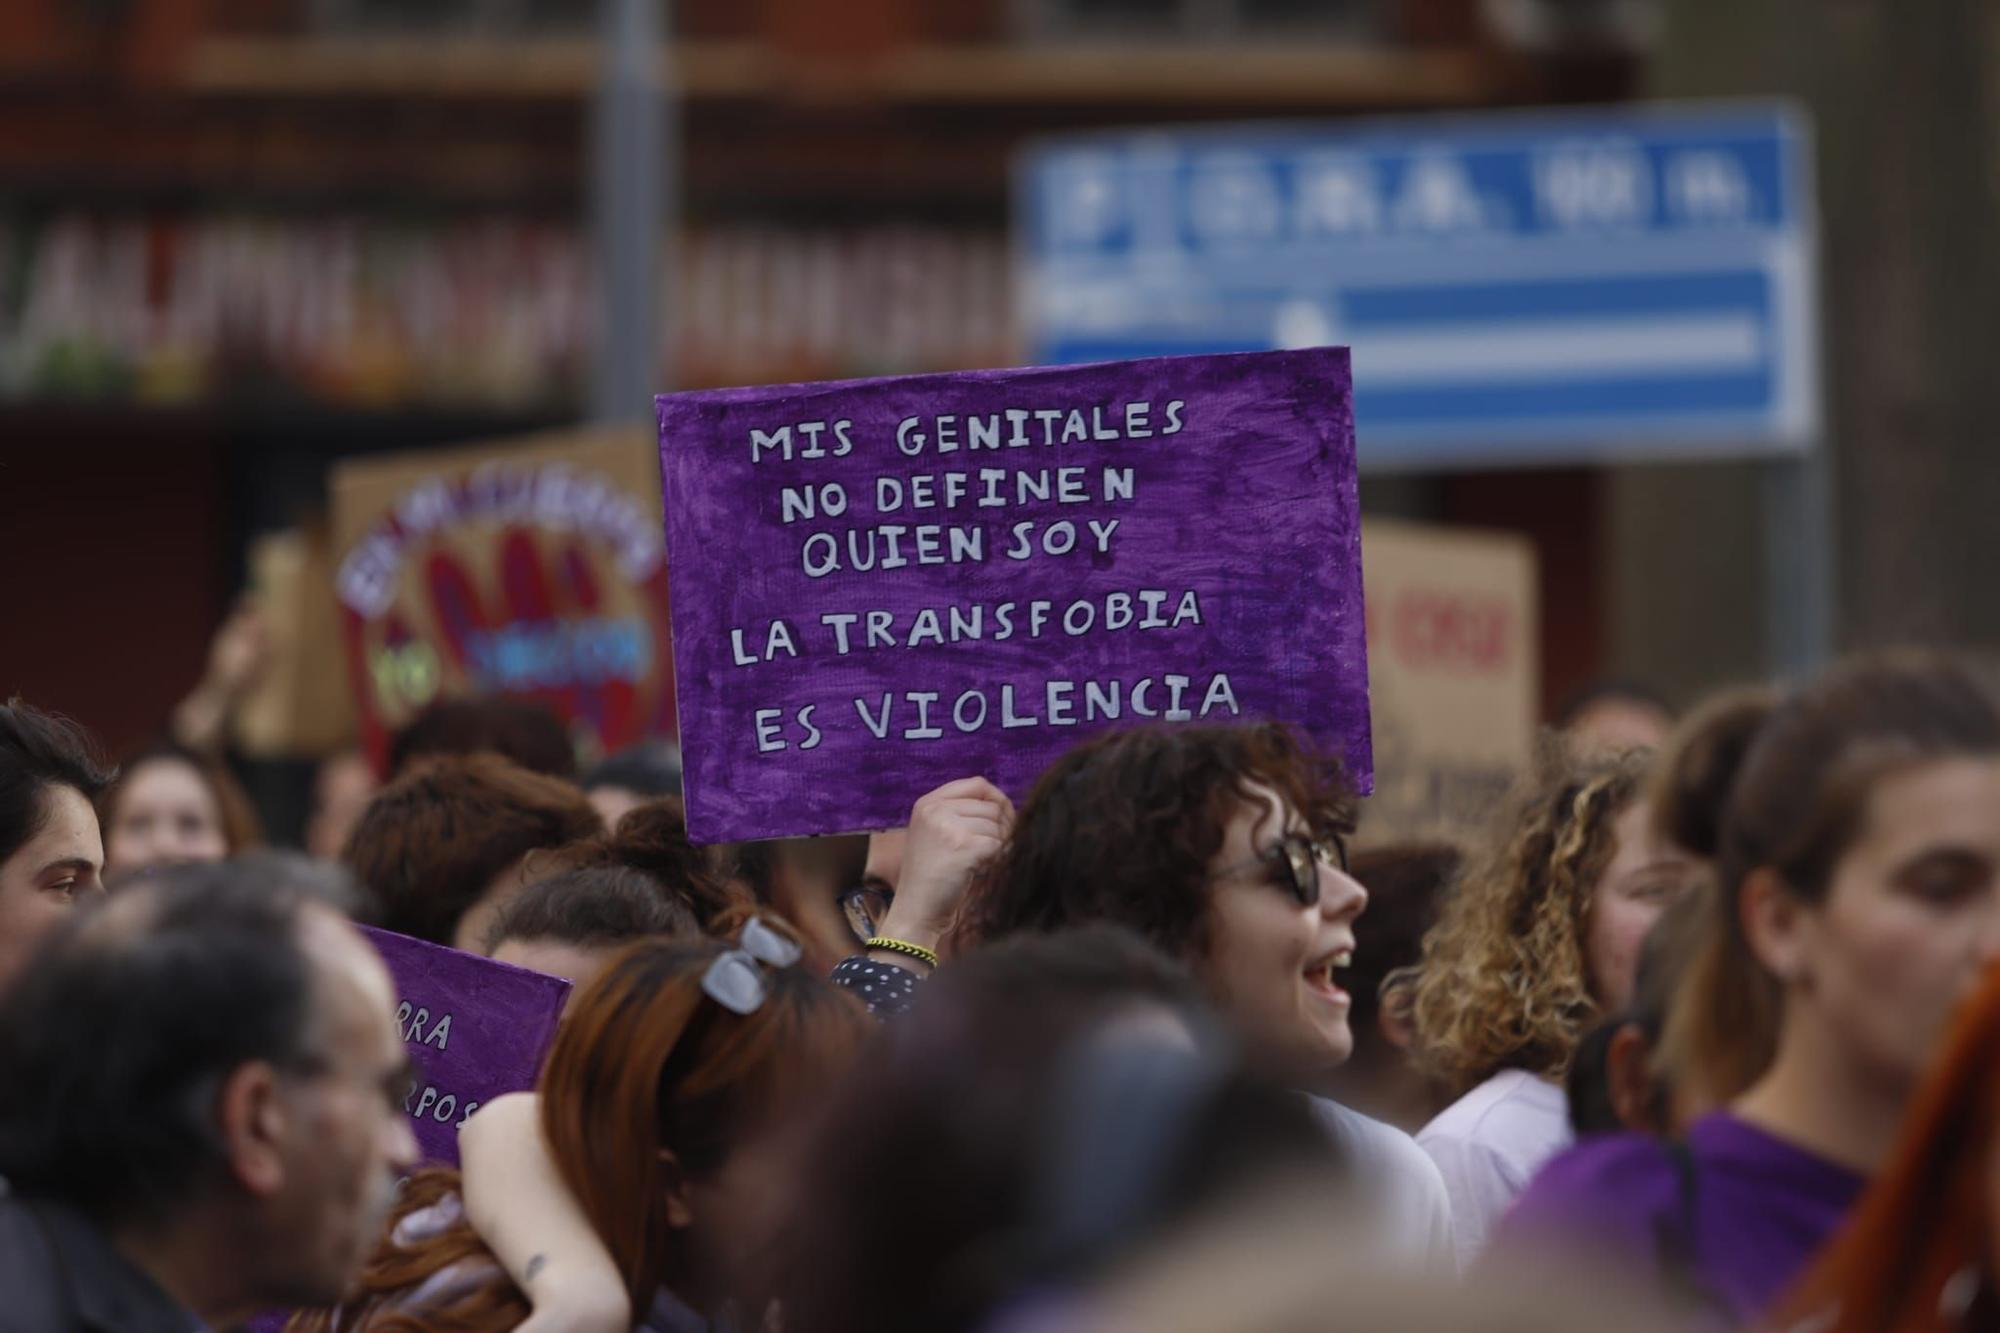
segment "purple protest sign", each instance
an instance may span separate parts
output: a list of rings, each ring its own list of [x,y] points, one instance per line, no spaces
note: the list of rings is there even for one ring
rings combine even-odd
[[[1343,761],[1363,792],[1372,787],[1358,508],[1348,352],[1337,348],[690,392],[657,398],[687,818],[695,840],[721,841],[897,827],[918,795],[950,779],[981,773],[1018,798],[1050,760],[1092,732],[1135,723],[1278,719],[1298,726]]]
[[[478,1106],[502,1094],[534,1087],[571,987],[568,981],[386,931],[362,927],[388,966],[398,993],[397,1021],[418,1074],[406,1103],[425,1162],[457,1165],[457,1130]]]
[[[458,1127],[483,1103],[502,1094],[534,1088],[571,987],[571,982],[365,925],[360,928],[384,959],[399,997],[396,1018],[417,1074],[405,1104],[425,1164],[458,1165]],[[280,1333],[294,1312],[279,1309],[256,1316],[243,1324],[246,1333]]]

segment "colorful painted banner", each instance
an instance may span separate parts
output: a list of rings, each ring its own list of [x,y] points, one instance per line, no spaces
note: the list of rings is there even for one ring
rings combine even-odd
[[[480,1105],[502,1094],[534,1088],[572,985],[568,981],[378,929],[362,927],[390,970],[399,998],[396,1018],[418,1074],[405,1103],[426,1163],[458,1164],[457,1130]]]
[[[706,842],[900,826],[916,796],[950,779],[981,773],[1018,797],[1055,756],[1104,727],[1272,718],[1295,724],[1344,762],[1363,791],[1372,786],[1361,564],[1348,353],[1340,348],[697,392],[662,396],[657,403],[690,836]]]
[[[657,482],[644,432],[599,431],[540,437],[512,445],[344,462],[333,474],[337,595],[364,743],[380,764],[390,735],[435,699],[503,694],[543,703],[568,722],[586,759],[673,730],[674,705]]]

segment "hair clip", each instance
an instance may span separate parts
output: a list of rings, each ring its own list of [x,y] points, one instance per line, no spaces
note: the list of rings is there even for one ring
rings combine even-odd
[[[702,982],[704,992],[725,1008],[740,1015],[748,1015],[760,1008],[768,996],[769,990],[760,965],[778,968],[790,967],[800,960],[802,953],[799,944],[754,916],[746,923],[739,937],[738,946],[718,956],[705,972]]]

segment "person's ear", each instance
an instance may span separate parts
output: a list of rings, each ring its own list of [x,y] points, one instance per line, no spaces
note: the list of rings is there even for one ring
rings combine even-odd
[[[1414,1048],[1416,1040],[1413,1006],[1417,972],[1413,966],[1391,970],[1378,986],[1377,1027],[1384,1039],[1395,1049],[1407,1052]]]
[[[1608,1042],[1605,1054],[1605,1075],[1608,1099],[1618,1121],[1629,1131],[1658,1133],[1663,1127],[1655,1124],[1658,1101],[1655,1095],[1655,1082],[1651,1067],[1651,1049],[1640,1026],[1632,1021],[1619,1024]]]
[[[683,1229],[693,1224],[693,1214],[686,1176],[681,1169],[677,1156],[670,1150],[660,1149],[659,1155],[666,1205],[666,1220],[671,1227]]]
[[[275,1196],[285,1187],[292,1125],[292,1112],[286,1102],[275,1070],[266,1062],[254,1061],[239,1066],[226,1077],[217,1096],[215,1116],[225,1161],[231,1175],[244,1190],[263,1199]]]
[[[1816,918],[1813,909],[1790,890],[1776,870],[1765,866],[1750,873],[1743,882],[1738,901],[1741,924],[1753,956],[1782,983],[1788,986],[1809,981],[1812,938]]]

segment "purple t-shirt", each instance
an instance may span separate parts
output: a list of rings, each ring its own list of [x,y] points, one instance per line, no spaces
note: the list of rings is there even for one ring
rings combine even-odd
[[[1647,1135],[1612,1134],[1585,1141],[1549,1162],[1506,1215],[1494,1234],[1496,1251],[1552,1240],[1607,1249],[1670,1284],[1690,1278],[1720,1322],[1745,1324],[1766,1315],[1834,1233],[1866,1185],[1864,1177],[1721,1111],[1697,1119],[1686,1135],[1687,1160],[1692,1164],[1692,1205],[1685,1172],[1668,1145]]]

